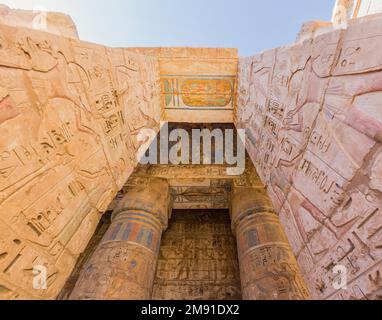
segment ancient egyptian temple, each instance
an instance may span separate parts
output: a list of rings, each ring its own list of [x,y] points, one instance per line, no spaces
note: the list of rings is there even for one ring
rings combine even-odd
[[[382,12],[382,0],[336,0],[332,21],[312,21],[304,24],[294,43],[247,57],[239,57],[237,49],[176,47],[144,48],[112,48],[80,40],[74,23],[69,16],[59,13],[42,13],[0,6],[0,300],[44,299],[81,300],[382,300]],[[187,149],[193,150],[194,132],[210,133],[199,136],[203,147],[209,144],[215,150],[211,157],[202,151],[178,158],[179,162],[165,161]],[[231,152],[218,141],[221,136],[233,146],[231,161],[224,156]],[[150,156],[158,161],[146,161]]]

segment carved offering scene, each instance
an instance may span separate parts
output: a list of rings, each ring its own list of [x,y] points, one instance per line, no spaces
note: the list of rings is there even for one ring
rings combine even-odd
[[[114,47],[110,43],[90,42],[79,37],[85,21],[75,22],[69,14],[45,10],[12,8],[0,3],[0,301],[21,300],[109,300],[162,302],[168,300],[191,301],[290,300],[382,300],[382,0],[333,0],[329,19],[304,22],[293,43],[241,56],[241,48],[176,46],[160,46],[152,41],[138,48],[132,39],[126,46]],[[137,30],[126,28],[113,30],[114,39]],[[151,20],[145,9],[145,21]],[[246,44],[256,41],[247,37]],[[115,10],[114,3],[108,9]]]

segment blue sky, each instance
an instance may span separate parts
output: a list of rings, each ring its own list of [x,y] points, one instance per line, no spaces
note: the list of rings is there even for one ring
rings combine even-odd
[[[115,47],[144,46],[176,46],[231,47],[238,48],[240,56],[247,56],[265,50],[293,42],[303,22],[311,20],[330,20],[335,0],[180,0],[50,0],[0,0],[0,2],[15,8],[32,9],[36,7],[43,7],[50,11],[58,11],[70,14],[76,23],[81,39]]]

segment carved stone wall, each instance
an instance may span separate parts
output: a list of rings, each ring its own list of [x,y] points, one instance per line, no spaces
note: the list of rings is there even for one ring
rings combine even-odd
[[[164,114],[164,119],[170,122],[203,123],[232,123],[236,104],[238,51],[236,49],[220,48],[130,48],[131,51],[159,57],[162,99],[162,107]]]
[[[159,131],[160,111],[160,95],[159,66],[157,58],[144,56],[121,49],[112,49],[39,31],[0,25],[0,248],[0,299],[25,298],[55,298],[62,288],[78,257],[92,236],[101,216],[117,193],[121,189],[137,163],[136,152],[141,143],[136,139],[140,128],[152,128]],[[34,269],[37,265],[46,268],[48,279],[48,290],[37,290],[33,288]]]
[[[137,137],[140,129],[149,128],[159,131],[160,121],[229,123],[235,119],[238,128],[246,128],[248,152],[270,196],[283,224],[313,297],[319,299],[373,299],[382,297],[381,259],[382,255],[382,114],[380,110],[382,99],[382,15],[350,20],[346,30],[332,30],[326,23],[307,25],[308,31],[298,44],[268,51],[239,61],[239,87],[237,91],[237,49],[170,48],[114,49],[79,41],[72,20],[65,15],[47,13],[47,32],[32,30],[37,13],[0,7],[0,299],[52,299],[57,296],[93,234],[100,219],[137,165],[136,153],[142,144]],[[171,180],[170,186],[179,195],[178,208],[187,208],[219,189],[212,207],[229,205],[220,201],[228,191],[225,166],[166,168],[154,166],[149,169],[154,175]],[[333,272],[335,265],[344,265],[347,271],[348,290],[336,290],[333,283],[338,280]],[[357,1],[359,15],[378,12],[377,1]],[[47,271],[47,290],[40,290],[33,281]],[[243,176],[233,180],[232,184],[245,186],[252,179]],[[326,29],[325,35],[315,31],[323,25]],[[192,180],[178,182],[180,178],[188,178],[191,171]]]
[[[171,202],[168,182],[164,179],[150,178],[129,190],[113,211],[111,225],[94,253],[84,268],[69,299],[80,300],[101,300],[105,299],[128,300],[146,300],[151,299],[154,278],[161,240],[162,232],[167,228]]]
[[[101,216],[124,185],[137,163],[137,151],[142,145],[137,136],[142,128],[151,128],[158,132],[161,120],[165,120],[160,77],[161,71],[158,57],[142,50],[113,49],[46,32],[0,24],[0,234],[0,299],[29,298],[55,298],[62,288],[81,254],[92,236]],[[236,50],[187,49],[186,63],[177,66],[178,74],[186,74],[187,66],[194,65],[191,75],[197,72],[196,66],[206,65],[202,75],[211,75],[216,71],[219,76],[230,78],[229,119],[224,121],[232,121],[236,78]],[[33,286],[35,267],[45,268],[48,274],[48,290],[36,290]],[[226,86],[215,83],[200,87],[208,93],[208,100],[219,101],[222,87],[226,98]],[[189,84],[188,100],[192,105],[197,96],[192,90],[195,84]],[[30,16],[28,12],[4,11],[8,15]],[[203,106],[198,105],[188,116],[197,115]],[[224,110],[218,106],[210,115],[215,115]],[[175,55],[177,49],[167,49]],[[207,58],[210,53],[214,54],[213,58]]]
[[[92,237],[83,253],[81,254],[77,260],[76,265],[71,274],[57,298],[57,300],[68,300],[80,276],[84,271],[89,261],[105,235],[111,224],[111,218],[112,212],[106,212],[102,217]]]
[[[292,46],[275,49],[251,57],[240,59],[237,123],[238,128],[245,128],[247,133],[247,149],[281,219],[313,297],[317,299],[364,299],[381,298],[382,240],[382,114],[380,110],[382,99],[382,32],[382,15],[371,19],[356,20],[345,30],[336,30]],[[338,280],[333,272],[336,265],[344,265],[347,270],[348,290],[337,290],[333,284]]]
[[[174,210],[169,224],[169,228],[164,234],[162,239],[153,291],[153,299],[162,300],[166,299],[183,300],[224,300],[241,299],[241,289],[236,244],[230,225],[230,218],[227,210]]]

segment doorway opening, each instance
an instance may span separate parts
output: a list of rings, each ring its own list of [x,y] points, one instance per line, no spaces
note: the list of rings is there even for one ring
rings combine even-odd
[[[173,210],[168,229],[163,234],[153,289],[153,300],[242,300],[239,267],[238,263],[236,242],[231,230],[231,222],[228,210]]]

